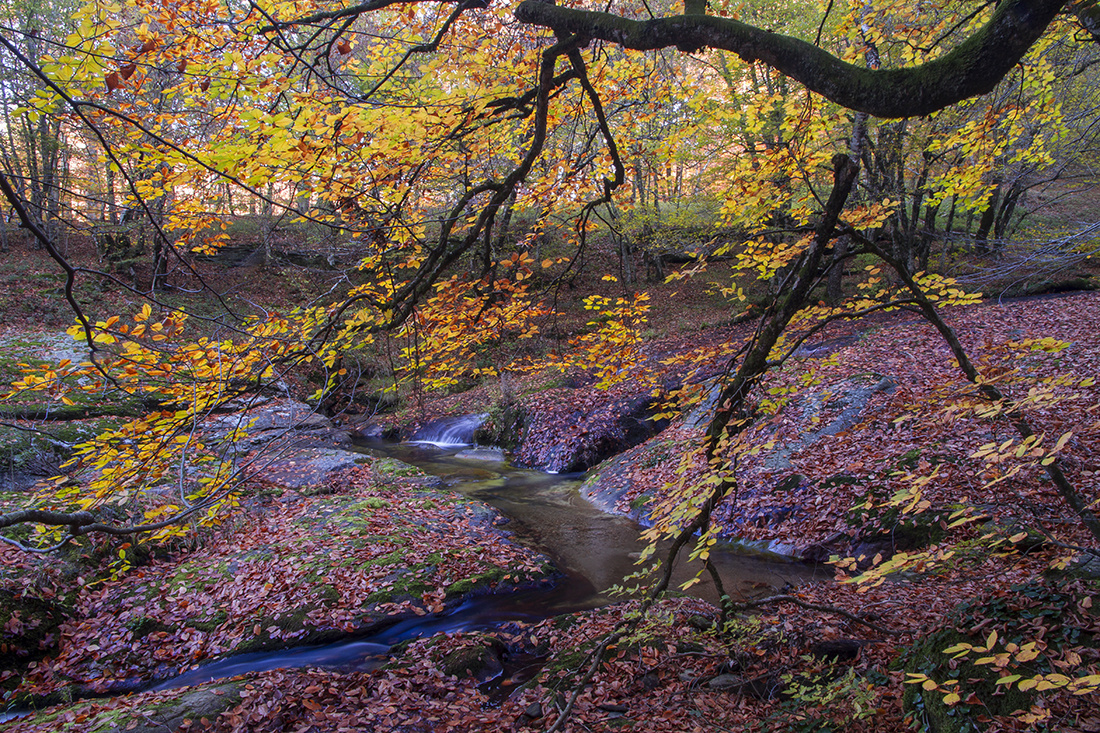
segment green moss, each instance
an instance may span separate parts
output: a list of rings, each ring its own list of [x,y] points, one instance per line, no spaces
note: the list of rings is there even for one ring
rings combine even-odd
[[[421,477],[425,475],[423,471],[416,467],[393,458],[383,458],[372,463],[372,472],[377,479],[386,479],[398,477]]]
[[[103,726],[105,721],[100,719],[102,713],[86,719],[81,715],[94,705],[92,701],[82,701],[63,707],[35,713],[22,720],[33,722],[39,730],[51,730],[63,733],[76,730],[97,733],[108,729]],[[117,711],[109,711],[111,715],[103,715],[104,718],[115,719]],[[63,704],[70,701],[59,700],[50,705]],[[83,722],[79,723],[74,722],[77,717],[81,717]]]
[[[127,620],[124,625],[132,634],[135,640],[142,638],[156,632],[166,631],[170,631],[171,627],[165,624],[159,620],[148,616],[139,616]]]
[[[504,650],[498,640],[483,636],[479,643],[475,643],[452,651],[443,657],[440,666],[444,674],[459,678],[473,677],[480,678],[485,674],[500,670],[500,653]]]
[[[324,643],[344,637],[347,633],[334,629],[324,629],[313,627],[308,624],[309,614],[316,608],[316,604],[310,603],[293,610],[276,615],[264,615],[256,618],[254,625],[260,627],[260,632],[257,636],[244,640],[233,649],[233,654],[240,654],[288,647],[287,635],[304,631],[307,633],[295,635],[294,645]],[[277,629],[279,633],[273,637],[271,629]]]
[[[321,585],[316,588],[315,591],[319,599],[326,604],[336,603],[340,598],[340,593],[334,586],[328,585]]]
[[[477,589],[490,586],[495,583],[500,582],[506,573],[504,569],[493,567],[482,573],[458,581],[447,586],[445,593],[448,599],[456,598],[470,593]]]
[[[354,504],[345,511],[356,511],[364,509],[379,509],[389,507],[390,503],[383,499],[376,497],[369,497]]]
[[[934,733],[966,733],[983,729],[974,721],[980,716],[1002,716],[1030,708],[1038,696],[1033,691],[1021,692],[1017,686],[997,685],[996,680],[1005,673],[989,665],[977,665],[972,662],[981,654],[955,659],[943,650],[960,643],[983,646],[990,631],[998,630],[997,650],[1002,651],[1007,643],[1021,644],[1041,636],[1047,647],[1045,652],[1032,662],[1014,667],[1013,672],[1027,676],[1065,671],[1053,667],[1049,660],[1061,658],[1064,649],[1081,646],[1095,648],[1100,642],[1083,627],[1089,625],[1074,617],[1083,593],[1090,594],[1096,590],[1063,589],[1056,584],[1034,583],[1013,588],[1011,593],[984,600],[961,604],[941,630],[923,638],[901,654],[894,666],[908,673],[925,675],[940,684],[952,682],[964,699],[951,707],[943,703],[943,691],[927,691],[917,684],[906,685],[903,701],[904,708]],[[975,633],[965,631],[981,624],[982,630]],[[971,693],[978,701],[968,705]]]
[[[228,620],[228,614],[222,610],[218,610],[211,617],[187,619],[184,623],[185,626],[207,633],[211,633],[214,631]]]
[[[421,598],[426,593],[433,590],[433,586],[418,579],[409,579],[396,581],[391,587],[373,592],[364,599],[364,606],[386,603],[396,603],[404,600]]]

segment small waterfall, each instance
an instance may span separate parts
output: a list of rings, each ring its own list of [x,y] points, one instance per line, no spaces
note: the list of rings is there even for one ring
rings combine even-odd
[[[439,418],[425,425],[415,432],[408,442],[434,445],[441,448],[467,446],[473,444],[475,434],[487,418],[487,414],[472,414],[463,416]]]

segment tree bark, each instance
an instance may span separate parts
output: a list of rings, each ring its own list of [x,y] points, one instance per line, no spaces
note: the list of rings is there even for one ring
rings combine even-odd
[[[707,48],[734,52],[747,62],[760,61],[803,83],[806,87],[843,106],[884,118],[894,118],[925,115],[967,98],[989,92],[1025,54],[1065,5],[1067,0],[1007,0],[999,5],[989,22],[947,54],[918,66],[901,69],[870,70],[844,61],[806,41],[760,29],[729,18],[693,14],[638,21],[603,12],[582,10],[537,0],[523,0],[514,13],[519,21],[552,29],[560,35],[572,35],[615,43],[627,49],[646,50],[674,47],[686,52]]]

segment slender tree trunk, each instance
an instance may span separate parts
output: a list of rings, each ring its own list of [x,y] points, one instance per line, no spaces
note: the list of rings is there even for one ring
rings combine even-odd
[[[831,303],[838,303],[843,297],[843,279],[845,263],[848,253],[850,244],[848,236],[843,236],[838,238],[835,244],[832,264],[827,283],[827,300]],[[866,127],[868,115],[864,113],[857,113],[854,118],[853,129],[849,144],[850,158],[858,163],[862,156],[864,139],[866,135]]]
[[[987,243],[990,232],[994,223],[1000,200],[1001,194],[1001,188],[1000,181],[995,181],[993,194],[987,206],[983,211],[975,238],[979,245],[982,251],[989,251],[990,248]]]

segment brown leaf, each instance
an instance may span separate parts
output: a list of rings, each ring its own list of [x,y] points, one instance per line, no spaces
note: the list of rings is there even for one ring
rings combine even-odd
[[[111,72],[105,76],[105,83],[108,94],[114,91],[120,84],[119,76],[118,72]]]

